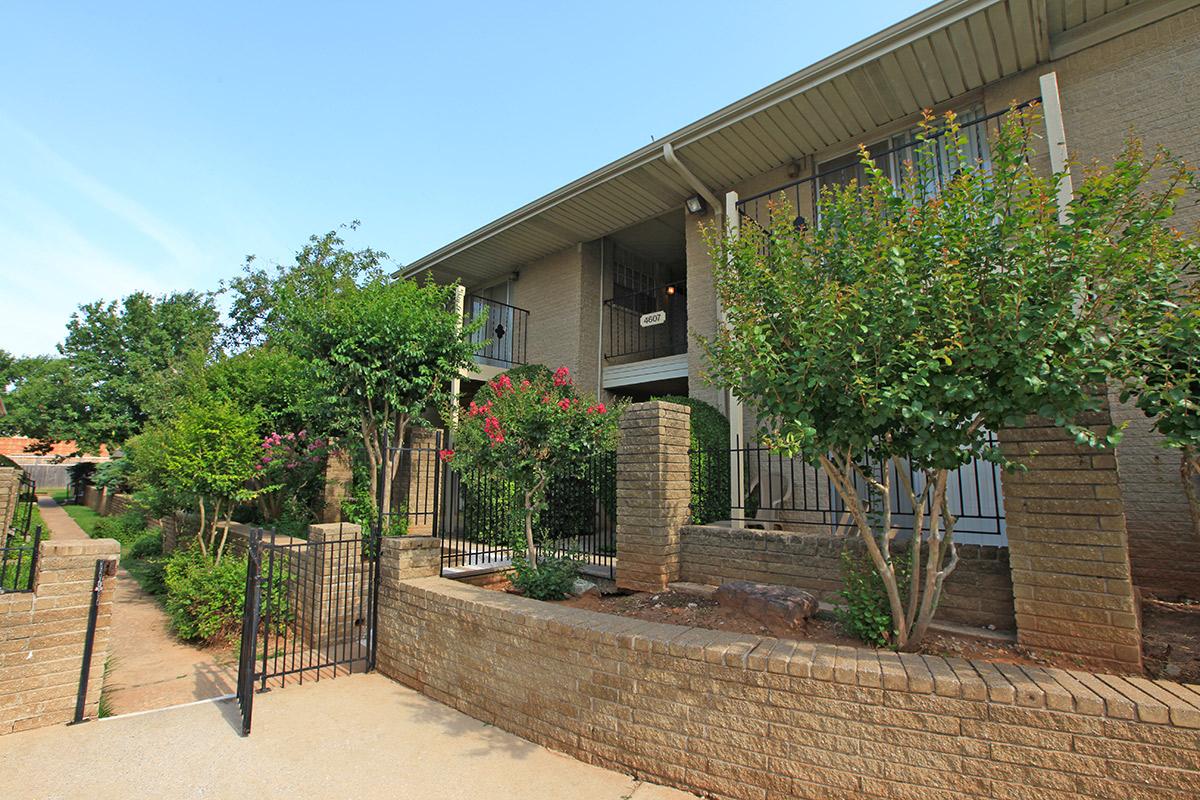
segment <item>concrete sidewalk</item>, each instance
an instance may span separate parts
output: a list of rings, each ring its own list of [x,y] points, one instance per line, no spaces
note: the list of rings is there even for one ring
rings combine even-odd
[[[58,540],[83,539],[89,538],[87,534],[52,497],[40,494],[37,498],[39,513],[48,530],[51,539]]]
[[[0,737],[0,797],[10,800],[169,798],[173,799],[310,798],[492,800],[676,800],[693,796],[579,762],[474,720],[374,673],[275,690],[256,696],[253,734],[243,739],[236,732],[240,722],[236,701],[210,702],[91,722],[79,726],[48,728]]]

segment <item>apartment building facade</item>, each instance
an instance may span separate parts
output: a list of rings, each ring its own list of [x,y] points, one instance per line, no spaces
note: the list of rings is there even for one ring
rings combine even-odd
[[[814,201],[820,186],[853,177],[859,143],[894,161],[902,160],[922,111],[956,111],[965,124],[973,154],[987,159],[987,134],[1013,103],[1040,102],[1046,120],[1045,159],[1059,164],[1067,151],[1077,165],[1115,154],[1130,130],[1194,163],[1200,162],[1200,0],[946,0],[545,196],[422,258],[403,271],[465,285],[464,315],[489,314],[476,371],[464,376],[463,389],[522,362],[570,367],[581,390],[636,399],[682,393],[710,402],[732,419],[735,437],[753,438],[753,422],[727,391],[704,380],[704,359],[695,337],[713,334],[720,319],[702,227],[752,223],[765,215],[766,200],[785,196],[807,220],[820,213]],[[1200,579],[1200,545],[1189,537],[1190,524],[1175,454],[1161,447],[1139,411],[1110,397],[1112,421],[1130,425],[1116,454],[1135,585],[1165,593],[1196,593]],[[1004,543],[1002,499],[997,490],[989,500],[1001,522],[993,532]],[[1183,209],[1179,225],[1196,224],[1200,209]]]

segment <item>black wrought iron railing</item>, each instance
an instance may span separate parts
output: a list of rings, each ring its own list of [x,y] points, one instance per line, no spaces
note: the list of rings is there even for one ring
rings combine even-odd
[[[465,299],[464,316],[469,321],[484,315],[486,321],[481,329],[472,334],[472,340],[478,344],[476,358],[479,362],[505,368],[526,363],[529,312],[525,309],[480,296],[470,295]]]
[[[23,472],[20,477],[11,527],[7,530],[0,530],[0,593],[13,592],[31,592],[35,588],[37,564],[42,536],[42,527],[33,523],[33,510],[36,503],[36,483]]]
[[[393,484],[391,508],[383,511],[384,531],[437,536],[441,539],[442,570],[474,571],[502,570],[510,565],[516,543],[524,541],[524,500],[516,485],[491,470],[465,470],[439,457],[445,445],[440,431],[428,446],[400,448],[398,478]],[[568,473],[552,477],[548,485],[546,507],[536,513],[532,524],[539,552],[578,557],[588,573],[614,576],[616,539],[616,466],[614,453],[602,453],[583,462]]]
[[[819,172],[738,200],[737,207],[741,221],[765,227],[769,224],[772,210],[787,205],[795,216],[795,225],[820,224],[820,193],[823,186],[845,183],[851,178],[863,179],[861,167],[855,162],[829,166]],[[923,189],[930,195],[936,195],[961,166],[955,153],[957,149],[949,140],[950,130],[943,126],[931,137],[934,141],[930,158],[922,156],[918,149],[922,145],[910,131],[887,139],[884,149],[871,149],[871,155],[876,164],[894,180],[898,179],[906,163],[912,163]],[[1011,110],[1007,108],[990,114],[962,115],[958,122],[958,135],[966,139],[964,154],[990,168],[989,142]],[[1041,101],[1039,96],[1016,105],[1019,110]]]
[[[686,282],[681,281],[638,292],[621,295],[604,301],[605,358],[610,361],[637,361],[686,353],[688,343]]]
[[[691,452],[692,520],[699,524],[736,517],[748,521],[790,528],[845,532],[855,525],[832,482],[819,467],[760,446],[745,446],[737,439],[734,448]],[[1006,534],[999,466],[976,458],[949,474],[947,496],[950,513],[956,518],[955,538],[961,542],[999,543]],[[911,532],[914,519],[913,510],[893,461],[883,465],[871,463],[865,467],[882,483],[885,469],[891,471],[894,490],[890,499],[893,523],[901,530]],[[923,474],[905,463],[905,476],[918,494],[923,486]],[[860,497],[879,503],[868,490],[866,479],[855,475],[855,487]],[[730,485],[741,487],[738,500],[732,497]]]

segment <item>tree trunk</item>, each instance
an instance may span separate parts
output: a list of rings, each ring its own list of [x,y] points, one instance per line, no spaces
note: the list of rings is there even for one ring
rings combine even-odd
[[[217,549],[216,556],[214,563],[216,566],[220,564],[227,542],[229,527],[231,523],[231,515],[233,506],[231,503],[227,512],[223,524],[223,531],[219,546]]]
[[[206,512],[203,498],[198,498],[199,516],[199,526],[197,532],[197,538],[202,554],[206,559],[208,554],[204,538],[206,525]]]
[[[536,548],[534,538],[532,521],[534,508],[532,500],[533,494],[533,490],[525,492],[525,534],[528,560],[531,567],[536,571],[538,567],[537,562]]]

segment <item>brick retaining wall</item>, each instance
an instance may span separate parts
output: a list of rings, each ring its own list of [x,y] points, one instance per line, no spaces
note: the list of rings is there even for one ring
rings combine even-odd
[[[747,580],[788,585],[811,591],[827,602],[842,602],[836,593],[842,588],[840,554],[847,547],[863,551],[865,547],[856,533],[847,536],[709,526],[687,526],[681,529],[680,580],[715,585],[731,580]],[[938,620],[983,627],[991,624],[999,630],[1015,630],[1013,591],[1007,548],[973,545],[959,545],[960,564],[946,582],[938,613]]]
[[[85,711],[86,717],[96,716],[108,648],[112,606],[116,585],[116,565],[120,549],[116,540],[53,540],[41,542],[35,593],[0,593],[0,734],[67,722],[73,719],[96,560],[101,559],[111,562],[101,598]]]
[[[652,623],[549,604],[433,578],[402,579],[422,569],[385,569],[381,588],[379,669],[387,675],[469,715],[582,760],[649,780],[720,798],[899,798],[958,800],[965,798],[1163,800],[1193,799],[1200,780],[1200,693],[1176,684],[1061,671],[790,642]]]

